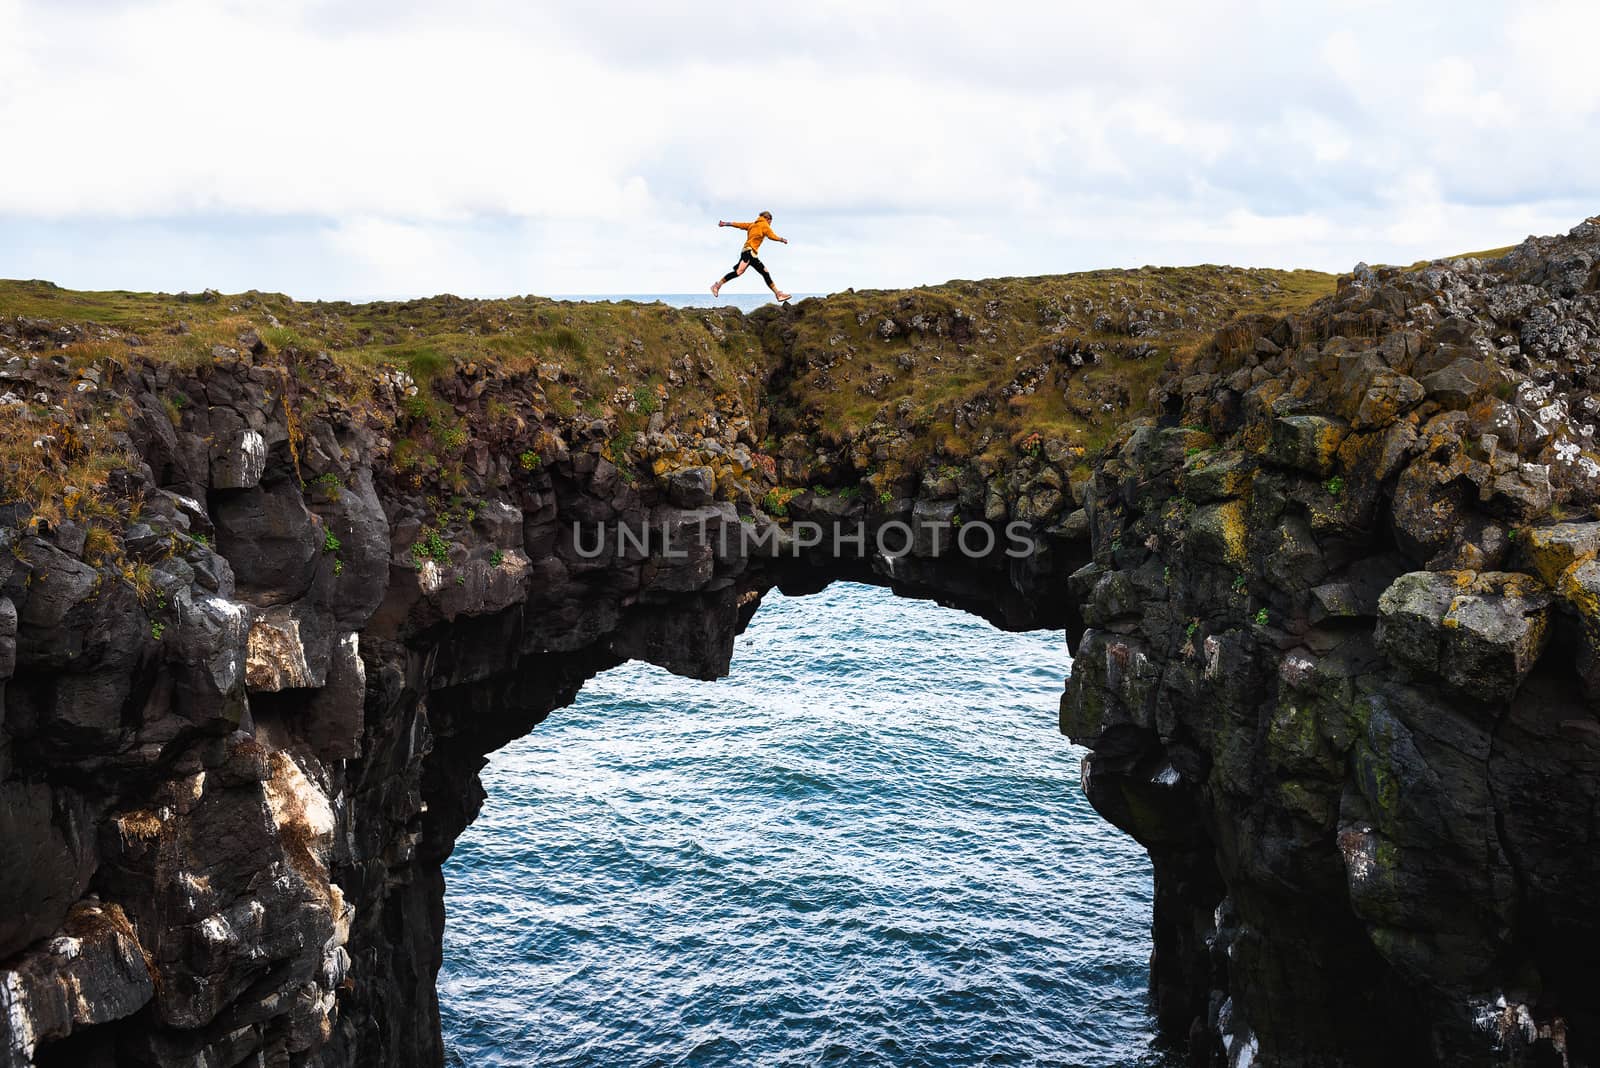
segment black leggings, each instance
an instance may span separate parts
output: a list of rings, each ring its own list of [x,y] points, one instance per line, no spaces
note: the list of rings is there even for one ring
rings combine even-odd
[[[741,254],[739,263],[747,263],[761,275],[770,288],[774,285],[773,280],[761,260],[748,249],[744,249]],[[726,283],[739,275],[737,264],[734,269],[729,271],[722,279],[722,283]]]

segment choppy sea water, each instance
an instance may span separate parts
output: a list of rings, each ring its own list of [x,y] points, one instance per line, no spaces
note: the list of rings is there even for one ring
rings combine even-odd
[[[483,776],[490,798],[447,864],[447,926],[438,988],[451,1064],[588,1066],[959,1065],[1157,1066],[1146,994],[1152,874],[1142,850],[1095,815],[1078,787],[1079,751],[1057,733],[1055,707],[1069,662],[1059,634],[1004,634],[973,617],[862,585],[838,584],[805,599],[771,594],[738,644],[730,679],[700,684],[632,663],[590,681],[575,704],[493,757]]]

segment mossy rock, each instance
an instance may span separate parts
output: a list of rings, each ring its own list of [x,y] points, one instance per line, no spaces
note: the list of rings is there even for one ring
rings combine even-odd
[[[1316,711],[1312,705],[1295,702],[1284,702],[1270,715],[1266,735],[1265,753],[1269,766],[1281,772],[1295,776],[1314,775],[1331,780],[1337,777],[1340,765],[1323,741]]]

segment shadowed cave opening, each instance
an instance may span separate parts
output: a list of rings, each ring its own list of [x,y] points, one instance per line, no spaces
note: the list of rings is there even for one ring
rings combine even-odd
[[[1079,750],[1057,732],[1055,707],[1070,661],[1060,632],[1004,633],[971,615],[841,581],[805,598],[770,594],[737,644],[730,677],[708,686],[635,661],[591,679],[573,704],[495,754],[481,775],[489,798],[447,863],[444,962],[438,982],[447,1064],[750,1064],[754,1063],[1162,1065],[1147,995],[1152,871],[1143,848],[1095,814],[1079,787]]]

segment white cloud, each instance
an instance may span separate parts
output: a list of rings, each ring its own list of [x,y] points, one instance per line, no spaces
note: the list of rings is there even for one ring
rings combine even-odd
[[[432,292],[686,291],[706,285],[737,249],[713,221],[769,208],[793,244],[768,258],[784,285],[805,291],[1159,261],[1226,261],[1345,268],[1357,258],[1398,260],[1513,240],[1526,228],[1562,228],[1593,212],[1600,146],[1591,136],[1600,102],[1584,49],[1599,28],[1590,4],[1460,5],[1446,11],[1377,2],[1290,8],[1258,2],[1060,5],[942,0],[916,8],[839,1],[717,9],[631,0],[607,5],[473,0],[451,5],[300,0],[0,0],[0,143],[11,149],[0,191],[0,275],[54,275],[68,285],[283,288],[304,296]]]
[[[1600,38],[1600,8],[1587,0],[1541,0],[1519,6],[1510,23],[1509,38],[1514,50],[1510,66],[1534,88],[1542,106],[1564,116],[1576,118],[1591,117],[1600,104],[1600,81],[1594,77],[1594,42]]]
[[[1499,91],[1478,89],[1479,80],[1474,64],[1462,57],[1451,56],[1432,63],[1423,99],[1424,112],[1437,119],[1454,120],[1472,127],[1511,127],[1517,118],[1507,100]]]

